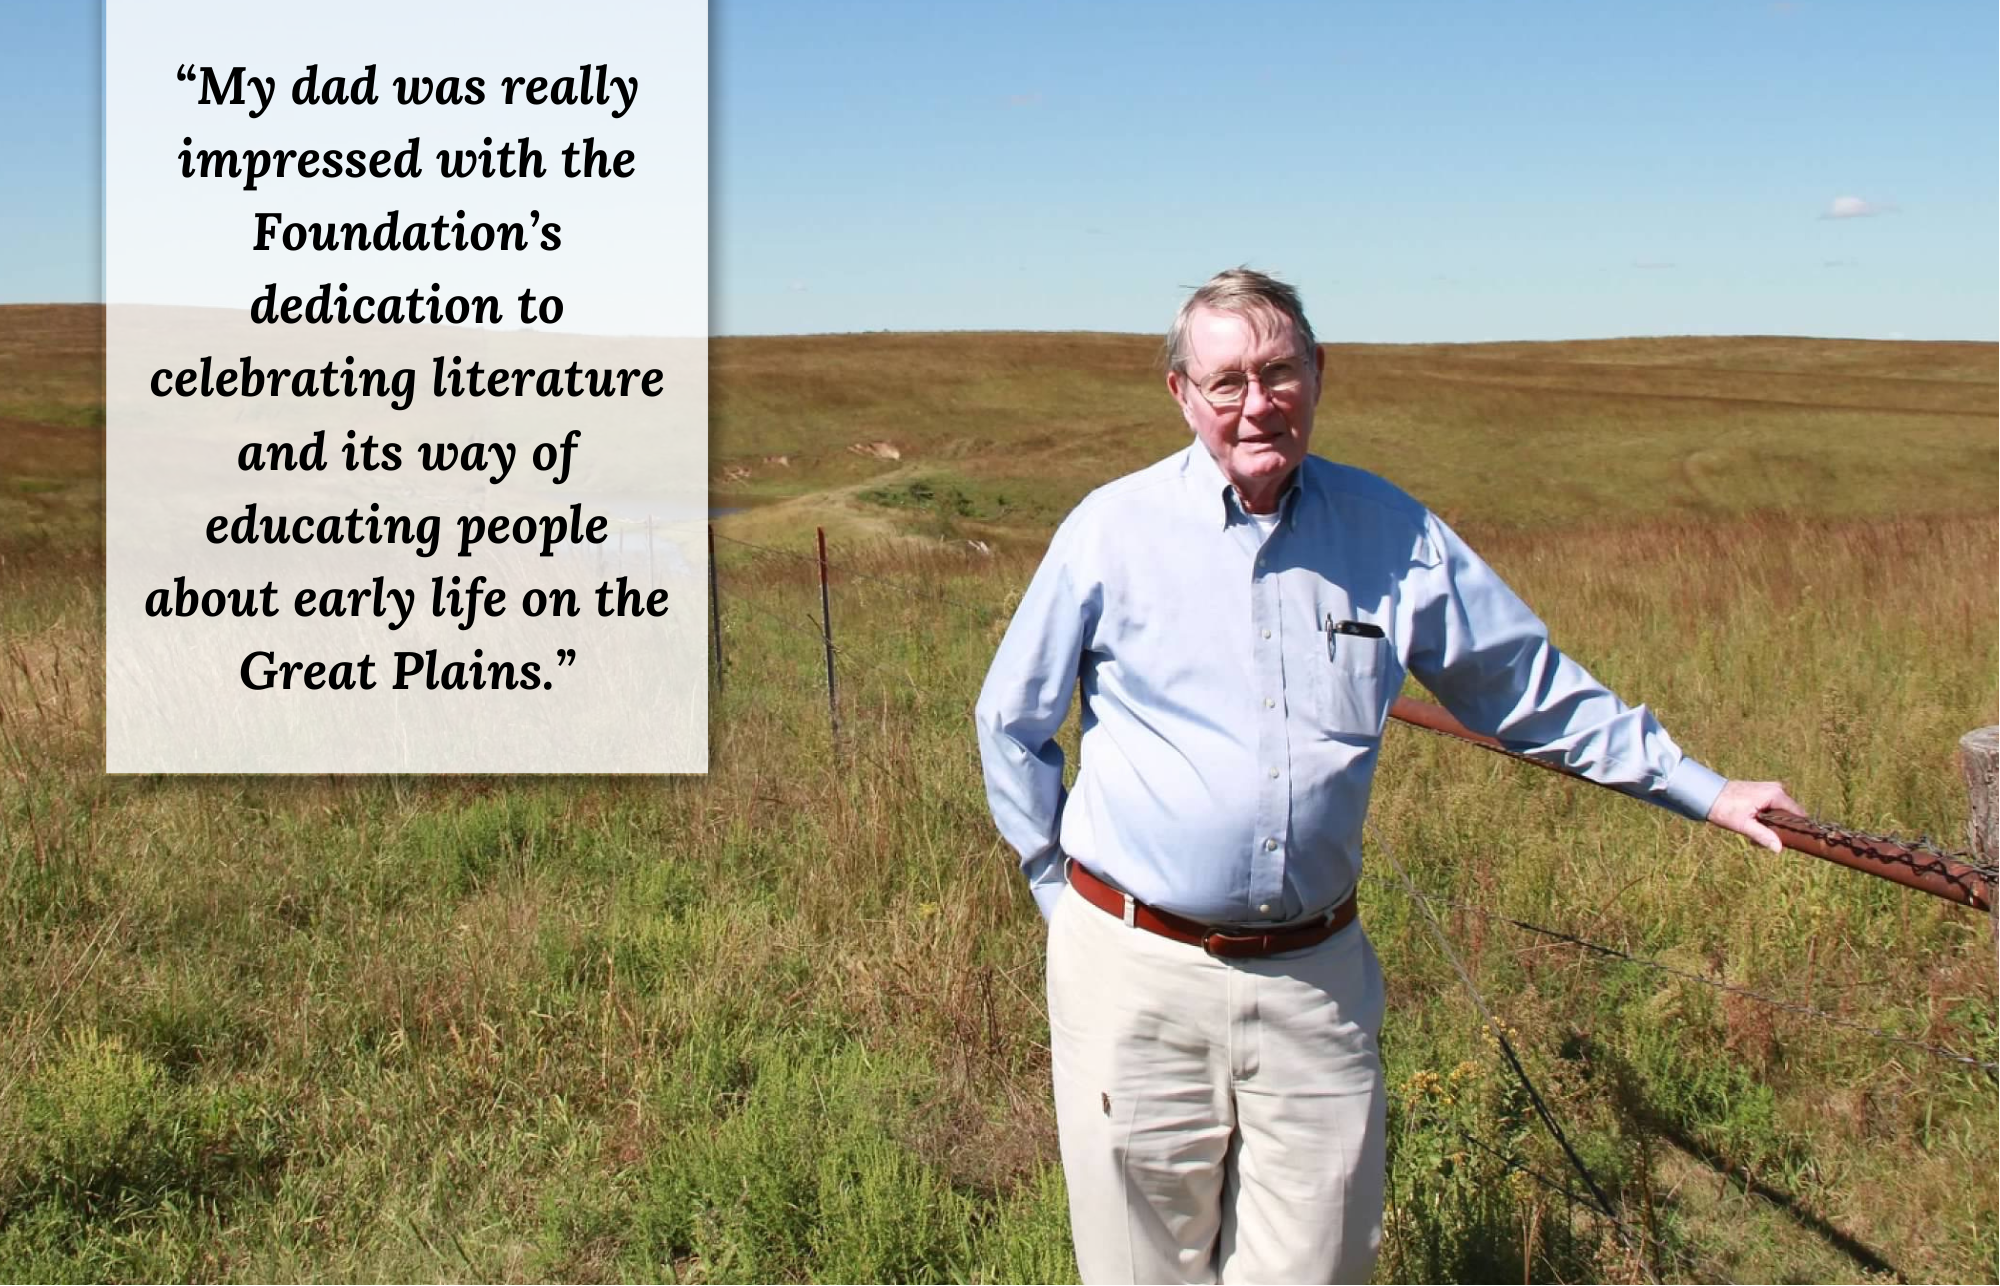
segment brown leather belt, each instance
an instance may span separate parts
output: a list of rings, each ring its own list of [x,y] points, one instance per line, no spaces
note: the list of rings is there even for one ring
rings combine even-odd
[[[1133,926],[1177,942],[1200,946],[1211,955],[1220,958],[1258,958],[1317,945],[1353,922],[1357,913],[1357,898],[1352,894],[1321,920],[1268,933],[1234,934],[1149,906],[1131,897],[1072,860],[1067,866],[1069,883],[1085,901]]]

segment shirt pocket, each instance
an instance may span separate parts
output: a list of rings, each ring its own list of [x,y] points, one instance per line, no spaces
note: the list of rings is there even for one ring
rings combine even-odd
[[[1316,662],[1312,667],[1317,679],[1313,687],[1314,715],[1324,734],[1337,737],[1380,738],[1385,724],[1388,708],[1401,684],[1401,676],[1389,638],[1340,633],[1334,637],[1331,655],[1326,654],[1323,637]]]

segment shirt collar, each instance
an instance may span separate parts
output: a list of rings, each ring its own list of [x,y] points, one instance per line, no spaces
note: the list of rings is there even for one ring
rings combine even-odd
[[[1231,484],[1198,437],[1186,450],[1183,474],[1191,496],[1203,517],[1225,530],[1233,520],[1248,518]],[[1280,518],[1289,518],[1303,487],[1302,481],[1306,466],[1303,460],[1287,481],[1278,506]]]

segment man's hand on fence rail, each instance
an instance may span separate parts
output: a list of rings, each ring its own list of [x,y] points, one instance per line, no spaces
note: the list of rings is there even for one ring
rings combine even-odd
[[[1774,853],[1781,853],[1785,846],[1777,834],[1758,820],[1757,814],[1766,809],[1775,809],[1803,815],[1805,810],[1790,796],[1781,783],[1773,781],[1761,782],[1730,780],[1716,798],[1707,815],[1708,823],[1741,834]]]

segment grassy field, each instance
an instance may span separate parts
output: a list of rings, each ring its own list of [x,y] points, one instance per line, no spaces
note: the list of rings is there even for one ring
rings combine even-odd
[[[1053,523],[1088,488],[1185,442],[1141,338],[1099,335],[892,335],[716,342],[713,461],[721,533],[786,553],[723,545],[727,687],[716,696],[706,779],[117,777],[102,774],[101,310],[0,308],[0,1276],[12,1278],[898,1280],[1069,1280],[1073,1274],[1048,1091],[1038,920],[984,809],[968,710],[999,633]],[[1393,1186],[1381,1280],[1993,1280],[2000,1241],[1994,1081],[1898,1044],[1533,937],[1490,916],[1514,916],[1922,1041],[1996,1058],[1995,931],[1986,918],[1803,858],[1775,859],[1627,801],[1402,728],[1390,730],[1378,784],[1362,913],[1388,972]],[[1565,647],[1724,773],[1783,776],[1809,808],[1859,828],[1960,836],[1956,737],[1996,718],[1994,346],[1747,339],[1333,349],[1317,447],[1387,474],[1443,511],[1538,608]],[[1445,925],[1633,1240],[1515,1166],[1575,1187],[1383,855],[1449,908]],[[829,735],[808,549],[816,522],[832,537],[843,737]]]

